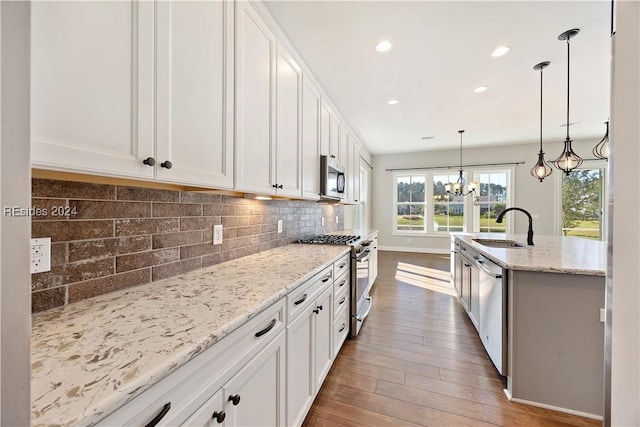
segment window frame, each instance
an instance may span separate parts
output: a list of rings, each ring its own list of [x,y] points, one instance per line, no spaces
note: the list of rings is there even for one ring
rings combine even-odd
[[[514,189],[515,187],[515,166],[505,166],[497,167],[488,166],[484,167],[478,167],[473,169],[473,180],[479,182],[479,175],[483,173],[492,173],[507,172],[507,188],[506,207],[516,206]],[[472,214],[470,220],[471,223],[470,228],[473,233],[480,233],[479,210],[479,205],[474,201]],[[513,234],[513,221],[506,220],[506,231],[483,232],[481,233],[496,234]],[[478,214],[478,222],[474,221]]]

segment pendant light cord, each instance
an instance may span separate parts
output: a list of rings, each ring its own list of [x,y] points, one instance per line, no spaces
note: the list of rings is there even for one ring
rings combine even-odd
[[[543,149],[542,146],[543,130],[542,132],[543,118],[543,67],[541,67],[540,72],[540,125],[540,151],[541,153]]]
[[[570,37],[568,37],[567,40],[567,140],[570,139],[569,132],[570,121],[569,115],[570,97]]]

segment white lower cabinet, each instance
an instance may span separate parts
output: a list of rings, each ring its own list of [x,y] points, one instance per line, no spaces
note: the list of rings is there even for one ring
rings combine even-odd
[[[333,313],[333,289],[332,282],[323,285],[324,289],[318,298],[308,302],[302,310],[301,314],[288,324],[287,329],[287,425],[301,425],[333,361],[332,325]]]

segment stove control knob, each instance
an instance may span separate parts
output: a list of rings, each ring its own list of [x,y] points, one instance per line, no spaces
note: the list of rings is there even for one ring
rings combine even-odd
[[[371,245],[372,241],[370,240],[365,240],[360,244],[363,246],[367,246]]]

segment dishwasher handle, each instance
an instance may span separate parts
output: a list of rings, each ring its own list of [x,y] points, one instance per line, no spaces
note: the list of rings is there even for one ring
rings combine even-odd
[[[484,260],[476,257],[475,262],[476,260],[475,265],[482,271],[486,274],[497,279],[501,279],[503,277],[502,274],[492,270],[486,266]]]

